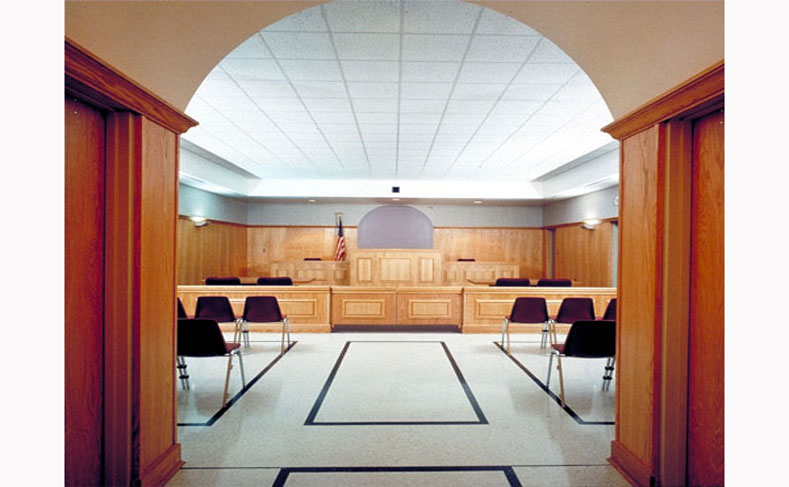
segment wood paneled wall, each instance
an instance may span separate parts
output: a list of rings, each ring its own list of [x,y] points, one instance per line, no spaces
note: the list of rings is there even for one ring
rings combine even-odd
[[[574,281],[574,285],[593,287],[610,287],[613,283],[613,250],[614,222],[604,222],[599,224],[592,230],[585,229],[580,225],[564,226],[555,228],[554,241],[554,276],[560,278],[568,278]]]
[[[231,275],[264,276],[271,275],[271,263],[281,261],[299,261],[306,257],[319,257],[325,260],[332,260],[334,255],[337,229],[333,227],[291,226],[244,226],[214,222],[206,227],[196,228],[190,220],[181,217],[179,224],[178,284],[201,284],[207,275]],[[452,261],[461,258],[473,258],[479,261],[517,263],[520,267],[520,276],[535,279],[545,276],[544,268],[545,256],[545,230],[538,228],[434,228],[434,250],[441,251],[446,261]],[[345,226],[343,230],[349,254],[357,248],[357,228]]]
[[[247,274],[247,228],[241,225],[218,222],[211,222],[208,226],[196,227],[193,221],[185,217],[179,217],[178,222],[178,244],[177,277],[179,284],[203,284],[206,277],[215,276],[239,276]]]

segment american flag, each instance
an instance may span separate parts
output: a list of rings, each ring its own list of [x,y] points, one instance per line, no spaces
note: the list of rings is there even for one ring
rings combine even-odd
[[[335,261],[343,261],[345,257],[346,250],[345,241],[342,228],[342,221],[343,220],[339,219],[338,230],[338,234],[336,248],[335,257]]]

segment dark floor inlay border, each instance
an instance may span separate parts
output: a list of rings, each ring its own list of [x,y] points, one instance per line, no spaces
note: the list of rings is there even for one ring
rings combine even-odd
[[[474,472],[499,471],[503,473],[511,487],[523,487],[514,470],[511,466],[394,466],[390,467],[304,467],[282,468],[274,482],[272,487],[285,487],[288,477],[292,473],[378,473],[382,472],[387,473],[420,472]]]
[[[259,373],[253,378],[234,396],[207,421],[203,423],[197,422],[181,423],[177,423],[177,426],[191,427],[193,426],[206,427],[210,427],[218,420],[264,375],[289,351],[299,342],[292,340],[290,344],[285,350],[279,354]]]
[[[494,345],[502,351],[506,355],[521,369],[548,395],[561,406],[561,400],[559,396],[554,393],[533,373],[513,355],[507,355],[506,351],[499,342],[493,341]],[[579,425],[615,425],[615,421],[587,421],[582,418],[571,408],[565,402],[565,406],[561,408],[576,421]]]
[[[374,426],[385,425],[408,426],[418,425],[422,426],[441,425],[487,425],[488,421],[455,360],[445,342],[441,341],[421,341],[417,343],[439,343],[442,347],[474,412],[477,417],[477,421],[382,421],[334,422],[330,421],[320,422],[315,420],[342,363],[351,343],[414,343],[410,341],[380,341],[371,340],[367,341],[347,341],[344,346],[337,360],[305,421],[304,426]]]

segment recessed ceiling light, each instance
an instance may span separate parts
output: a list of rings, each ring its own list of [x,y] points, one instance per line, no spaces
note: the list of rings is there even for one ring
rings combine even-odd
[[[477,200],[473,202],[476,204],[482,204],[482,201],[481,200]]]
[[[310,203],[314,203],[317,201],[314,199],[309,199],[308,202]]]
[[[392,201],[400,201],[400,199],[398,198],[392,198]]]

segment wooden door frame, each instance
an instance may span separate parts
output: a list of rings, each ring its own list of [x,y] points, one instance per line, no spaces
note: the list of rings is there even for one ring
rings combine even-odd
[[[139,274],[137,267],[141,252],[139,230],[142,217],[139,210],[139,200],[141,192],[140,163],[142,157],[141,136],[141,119],[146,118],[152,120],[177,136],[198,123],[71,40],[66,37],[64,63],[66,94],[106,111],[105,152],[105,278],[103,414],[103,482],[107,485],[130,485],[141,480],[139,460],[140,443],[139,426],[136,421],[139,397],[135,393],[135,369],[139,351],[135,349],[135,328],[140,307]],[[174,464],[179,465],[180,453],[178,458],[149,475],[149,483],[164,483]],[[176,153],[174,172],[178,170]]]
[[[657,427],[652,442],[652,465],[643,466],[615,441],[612,445],[612,463],[637,484],[644,485],[656,481],[662,485],[687,485],[687,462],[688,354],[690,300],[691,193],[693,149],[692,143],[693,121],[724,106],[724,62],[722,61],[602,129],[620,141],[656,125],[661,130],[657,157],[663,171],[664,185],[661,197],[663,210],[657,223],[658,236],[662,241],[661,256],[658,270],[661,274],[659,293],[656,304],[660,317],[660,328],[655,335],[658,365],[658,382],[656,386],[659,396],[652,420]],[[629,244],[622,241],[620,228],[619,254],[621,259],[622,247]],[[621,188],[626,182],[620,182],[620,199]],[[622,158],[620,164],[628,163]],[[621,273],[621,260],[618,267]]]

